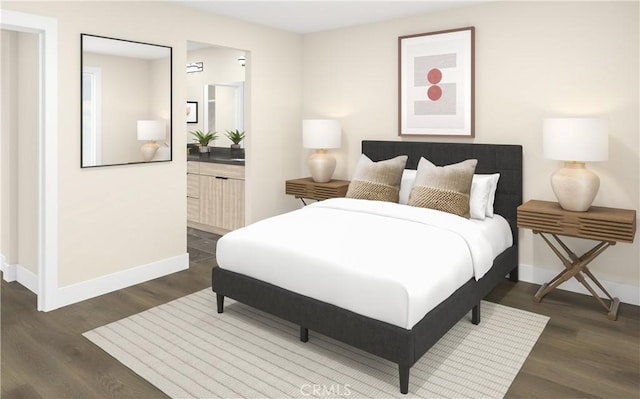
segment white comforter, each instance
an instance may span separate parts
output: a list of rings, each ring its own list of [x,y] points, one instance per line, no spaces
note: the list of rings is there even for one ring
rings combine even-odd
[[[487,238],[485,224],[442,212],[392,203],[341,198],[315,203],[299,210],[267,219],[227,234],[218,241],[217,258],[219,267],[252,277],[384,322],[410,329],[426,314],[472,277],[479,279],[490,269],[494,258],[511,244],[510,240],[502,239],[492,242]],[[511,236],[508,224],[503,218],[499,218],[502,237]]]

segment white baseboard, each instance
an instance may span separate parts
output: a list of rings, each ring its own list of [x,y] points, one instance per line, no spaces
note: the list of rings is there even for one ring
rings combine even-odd
[[[0,254],[0,270],[2,271],[3,275],[3,279],[8,282],[11,282],[16,281],[16,265],[11,265],[7,263],[6,264],[6,259],[4,255]]]
[[[0,255],[1,268],[3,275],[3,279],[8,282],[16,281],[37,295],[39,284],[37,275],[23,266],[18,264],[8,264],[4,255]]]
[[[31,271],[20,265],[16,265],[16,281],[31,291],[38,296],[39,286],[39,280],[37,275]]]
[[[157,278],[180,271],[188,269],[189,265],[189,253],[180,255],[136,267],[119,272],[67,286],[58,288],[54,300],[54,307],[47,307],[47,311],[52,310],[98,296]]]
[[[618,297],[621,302],[633,305],[640,306],[640,287],[632,285],[623,284],[599,279],[602,284],[613,297]],[[524,264],[519,264],[519,280],[536,284],[541,284],[549,282],[559,271],[555,271]],[[556,288],[587,295],[591,295],[577,280],[572,278]],[[600,292],[598,287],[593,284],[589,284],[595,287],[596,292]]]

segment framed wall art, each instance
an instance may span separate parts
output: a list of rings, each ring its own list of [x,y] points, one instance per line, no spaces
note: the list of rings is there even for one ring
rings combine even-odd
[[[474,49],[475,27],[463,28],[404,36],[398,37],[399,65],[399,136],[408,136],[474,137]]]
[[[186,106],[186,113],[187,123],[197,123],[198,121],[198,103],[196,102],[187,101]]]

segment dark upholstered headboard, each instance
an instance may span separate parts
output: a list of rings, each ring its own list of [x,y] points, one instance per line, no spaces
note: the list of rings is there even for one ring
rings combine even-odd
[[[522,146],[517,145],[450,143],[411,142],[403,141],[362,141],[362,152],[374,161],[384,160],[400,155],[408,155],[407,169],[416,169],[420,158],[424,157],[436,165],[441,166],[459,162],[469,159],[478,159],[476,173],[481,174],[500,173],[494,208],[495,212],[506,218],[510,224],[514,239],[514,245],[518,244],[517,218],[517,208],[522,202]]]

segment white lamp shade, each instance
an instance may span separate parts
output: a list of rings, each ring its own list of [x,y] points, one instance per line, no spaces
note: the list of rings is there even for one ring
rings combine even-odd
[[[327,119],[313,119],[309,120],[303,120],[303,148],[322,149],[339,148],[341,144],[341,126],[339,121]]]
[[[545,158],[555,160],[584,162],[595,161],[604,161],[608,159],[608,128],[605,120],[592,118],[550,118],[543,121],[543,149]]]
[[[166,125],[165,121],[161,120],[137,120],[137,139],[141,141],[145,141],[164,140],[166,137]]]

